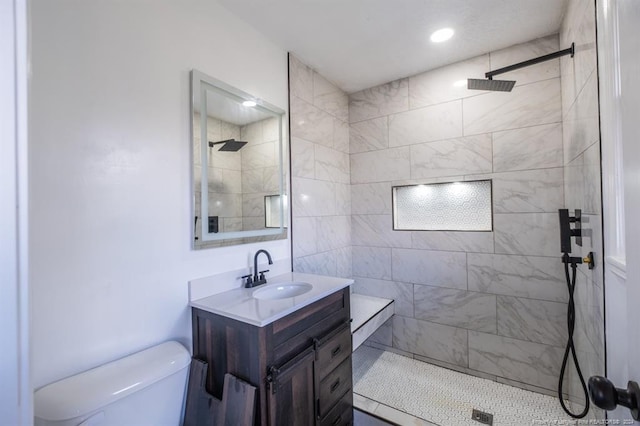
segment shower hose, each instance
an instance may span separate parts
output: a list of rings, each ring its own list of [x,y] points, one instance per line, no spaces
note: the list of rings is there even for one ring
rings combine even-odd
[[[574,293],[576,281],[577,269],[577,263],[569,258],[569,254],[565,254],[563,259],[565,268],[565,273],[569,296],[567,316],[568,335],[568,339],[563,359],[558,386],[558,396],[562,407],[567,414],[574,418],[579,419],[585,417],[589,410],[590,404],[588,392],[579,364],[574,346],[573,337],[575,322],[575,312]],[[585,398],[585,406],[582,412],[575,414],[571,412],[565,404],[563,396],[563,382],[570,351],[581,383]],[[570,276],[569,267],[571,262],[572,273]]]

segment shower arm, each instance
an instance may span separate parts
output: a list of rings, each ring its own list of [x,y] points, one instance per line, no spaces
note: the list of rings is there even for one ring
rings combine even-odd
[[[485,77],[492,81],[493,76],[501,74],[518,69],[526,67],[557,58],[567,55],[571,55],[573,58],[575,51],[575,43],[572,43],[570,48],[562,50],[549,54],[515,64],[501,68],[485,73]]]

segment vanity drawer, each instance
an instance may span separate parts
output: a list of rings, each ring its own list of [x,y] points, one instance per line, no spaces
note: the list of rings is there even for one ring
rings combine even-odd
[[[320,382],[319,389],[318,415],[321,419],[331,410],[336,403],[345,393],[351,389],[352,383],[351,356],[347,358],[334,370],[330,373]]]
[[[353,419],[353,394],[349,391],[344,395],[336,405],[319,423],[320,426],[345,426],[352,425]]]
[[[273,323],[266,327],[271,327],[272,333],[273,359],[269,361],[276,364],[285,363],[302,350],[315,342],[315,338],[328,334],[350,319],[349,302],[349,288],[338,291]]]
[[[349,322],[344,322],[343,324],[323,338],[315,341],[316,348],[317,372],[318,379],[321,380],[351,355],[352,339]]]

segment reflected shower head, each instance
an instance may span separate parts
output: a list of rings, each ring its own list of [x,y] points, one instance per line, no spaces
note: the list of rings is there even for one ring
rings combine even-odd
[[[482,79],[468,79],[468,89],[473,90],[499,91],[506,92],[510,92],[513,88],[516,82],[512,80],[504,80]]]
[[[243,141],[237,141],[234,139],[222,140],[224,141],[213,142],[209,141],[209,147],[214,147],[214,145],[223,144],[218,150],[219,151],[236,152],[249,142]]]

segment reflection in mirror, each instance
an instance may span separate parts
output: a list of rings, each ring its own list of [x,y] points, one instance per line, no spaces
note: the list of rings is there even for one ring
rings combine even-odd
[[[265,226],[268,228],[276,228],[280,226],[281,220],[281,216],[280,212],[284,209],[285,213],[288,209],[287,202],[287,197],[285,194],[282,198],[282,202],[285,206],[281,206],[281,199],[280,195],[270,195],[265,197],[264,201],[265,205],[264,209],[265,213]],[[287,222],[287,218],[285,214],[283,223],[284,227],[288,226]]]
[[[286,199],[286,183],[283,126],[284,111],[222,82],[194,70],[192,74],[192,114],[194,197],[194,248],[205,248],[286,238],[288,210]]]

